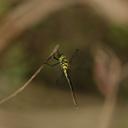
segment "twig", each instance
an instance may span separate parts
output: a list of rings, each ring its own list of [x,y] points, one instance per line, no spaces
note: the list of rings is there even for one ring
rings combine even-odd
[[[14,97],[25,89],[30,83],[40,72],[44,67],[45,63],[46,63],[50,60],[48,59],[52,59],[51,58],[56,52],[59,48],[59,45],[56,45],[53,50],[48,57],[44,62],[36,71],[30,78],[29,80],[28,78],[28,80],[24,85],[14,92],[8,96],[4,98],[1,100],[0,101],[0,105],[4,103]]]
[[[95,64],[94,73],[95,79],[97,83],[97,85],[101,93],[105,96],[105,100],[102,111],[100,117],[98,128],[109,128],[110,125],[113,117],[114,110],[116,105],[116,101],[119,88],[119,85],[121,81],[122,69],[122,65],[120,60],[116,54],[109,48],[108,48],[105,46],[103,47],[99,46],[98,45],[94,53]]]
[[[117,98],[118,86],[117,88],[113,90],[113,91],[110,95],[105,98],[105,100],[102,111],[100,118],[100,123],[98,127],[99,128],[109,128],[113,117],[114,110],[116,105]]]

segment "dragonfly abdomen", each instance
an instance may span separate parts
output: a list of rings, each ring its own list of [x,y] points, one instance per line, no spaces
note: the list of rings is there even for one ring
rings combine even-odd
[[[71,93],[73,100],[74,104],[77,105],[76,97],[74,91],[71,80],[70,81],[69,70],[69,62],[67,58],[65,57],[67,56],[61,55],[58,59],[58,60],[63,71],[69,85],[71,92]]]

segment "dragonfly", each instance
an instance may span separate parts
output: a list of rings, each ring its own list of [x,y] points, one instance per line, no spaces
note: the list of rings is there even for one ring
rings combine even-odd
[[[59,50],[58,48],[54,54],[53,54],[52,58],[57,61],[55,64],[51,64],[47,63],[46,64],[53,67],[59,65],[60,65],[61,69],[62,70],[65,77],[69,86],[70,90],[74,105],[77,106],[78,106],[77,100],[75,99],[77,99],[76,96],[74,88],[71,80],[70,73],[70,63],[74,57],[75,55],[78,51],[78,49],[76,50],[70,59],[69,61],[68,59],[64,54],[59,51]]]

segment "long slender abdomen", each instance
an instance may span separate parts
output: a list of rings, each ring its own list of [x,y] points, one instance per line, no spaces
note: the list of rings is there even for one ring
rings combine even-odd
[[[76,105],[79,105],[77,103],[76,96],[72,83],[70,77],[69,79],[69,75],[67,71],[68,70],[64,70],[64,74],[67,80],[68,84],[70,88],[71,94],[73,101],[74,105],[78,106]]]

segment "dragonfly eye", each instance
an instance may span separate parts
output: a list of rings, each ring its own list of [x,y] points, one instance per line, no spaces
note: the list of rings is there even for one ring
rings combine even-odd
[[[63,54],[59,51],[57,53],[57,57],[60,58]]]
[[[54,55],[53,58],[56,60],[60,60],[58,59],[62,56],[62,52],[61,54],[58,50]]]

